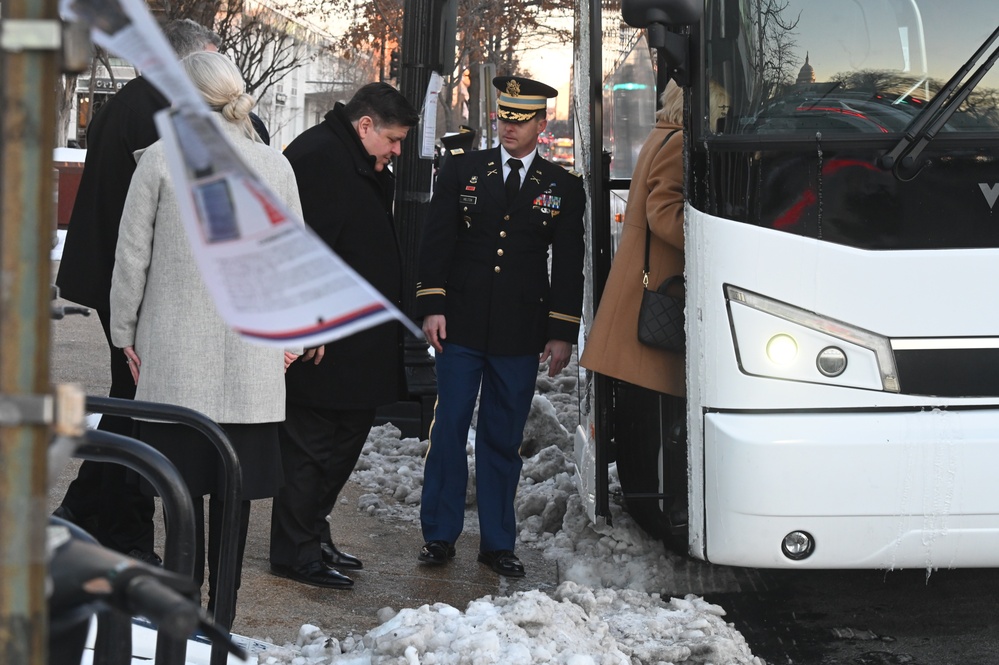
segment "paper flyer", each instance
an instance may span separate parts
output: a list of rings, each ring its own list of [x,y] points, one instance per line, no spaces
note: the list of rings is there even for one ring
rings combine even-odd
[[[249,341],[281,348],[292,346],[315,347],[396,318],[418,337],[423,335],[406,316],[346,264],[293,213],[237,155],[193,84],[189,81],[165,37],[141,0],[61,0],[62,15],[90,23],[93,42],[128,60],[172,102],[172,107],[157,114],[156,124],[164,144],[182,218],[196,263],[224,321]]]
[[[431,75],[421,113],[422,124],[421,158],[432,159],[435,153],[437,108],[439,99],[439,95],[443,86],[443,77],[435,70]]]

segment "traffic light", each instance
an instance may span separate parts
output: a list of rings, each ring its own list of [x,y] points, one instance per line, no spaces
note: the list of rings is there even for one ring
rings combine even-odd
[[[390,57],[389,78],[396,80],[398,79],[400,72],[400,55],[398,49],[391,51]]]

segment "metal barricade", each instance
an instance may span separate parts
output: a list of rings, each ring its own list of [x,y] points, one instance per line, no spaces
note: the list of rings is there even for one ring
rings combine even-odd
[[[240,507],[242,495],[242,480],[238,458],[223,429],[215,422],[203,414],[192,409],[172,405],[106,397],[87,396],[86,411],[105,414],[183,424],[202,432],[215,446],[222,462],[224,484],[220,492],[223,502],[221,540],[219,557],[217,587],[214,591],[214,607],[213,618],[216,624],[226,631],[230,631],[235,615],[235,584],[240,564],[238,547]],[[175,572],[190,574],[193,570],[193,545],[189,555],[177,550],[179,545],[170,543],[169,533],[164,553],[164,567]],[[212,640],[211,665],[224,665],[227,661],[228,646],[218,640]],[[158,641],[157,652],[157,665],[172,665],[185,662],[172,660],[174,654],[169,654],[170,660],[161,661]],[[187,571],[174,567],[186,565],[181,559],[186,556]],[[193,506],[188,495],[190,515],[193,521]]]
[[[77,448],[75,455],[80,459],[121,464],[137,472],[149,481],[161,498],[167,526],[167,535],[165,547],[165,559],[171,562],[169,569],[189,577],[193,570],[195,535],[192,499],[180,474],[164,455],[146,444],[131,438],[95,429],[84,434],[86,441]],[[132,656],[131,619],[121,612],[109,610],[98,615],[98,628],[93,665],[129,665]],[[185,662],[186,640],[161,634],[157,641],[157,663],[161,665],[181,665]]]

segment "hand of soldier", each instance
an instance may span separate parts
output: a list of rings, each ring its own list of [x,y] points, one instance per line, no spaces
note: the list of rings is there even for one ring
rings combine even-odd
[[[424,319],[422,329],[425,335],[427,342],[434,348],[437,353],[443,353],[442,341],[446,340],[446,319],[444,315],[429,315]]]
[[[293,361],[299,356],[296,354],[285,350],[284,355],[284,367],[286,371]]]
[[[549,369],[548,373],[549,377],[554,377],[564,369],[568,364],[572,351],[572,344],[566,341],[553,339],[548,341],[539,359],[540,363],[549,360]]]

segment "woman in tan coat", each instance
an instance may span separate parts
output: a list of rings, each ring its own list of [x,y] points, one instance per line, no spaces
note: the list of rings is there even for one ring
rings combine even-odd
[[[651,229],[649,286],[655,288],[668,277],[683,274],[684,264],[683,134],[682,129],[683,92],[671,81],[664,91],[662,108],[657,114],[657,122],[640,152],[631,183],[621,237],[595,319],[588,335],[580,362],[586,368],[655,392],[679,396],[685,396],[684,355],[643,345],[637,339],[637,322],[643,287],[643,268],[647,226]]]
[[[683,419],[683,397],[685,393],[684,355],[644,345],[637,338],[637,321],[643,289],[643,270],[647,227],[651,229],[649,260],[649,287],[654,289],[668,277],[684,273],[683,133],[682,129],[683,91],[671,81],[664,90],[656,124],[641,149],[631,183],[621,236],[603,294],[580,359],[581,366],[615,379],[614,438],[619,474],[630,514],[653,536],[665,536],[665,521],[657,499],[628,499],[628,494],[640,493],[654,495],[660,492],[659,446]],[[684,437],[680,436],[666,451],[666,493],[676,500],[664,502],[672,531],[679,534],[686,523],[686,454]]]

